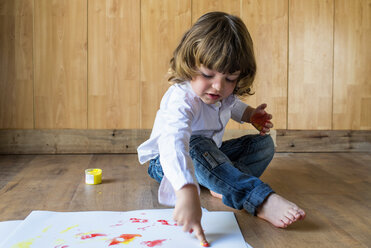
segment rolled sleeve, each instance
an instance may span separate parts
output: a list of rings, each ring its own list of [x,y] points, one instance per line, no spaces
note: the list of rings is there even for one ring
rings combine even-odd
[[[231,118],[237,122],[242,123],[243,123],[242,118],[243,114],[245,110],[248,106],[247,104],[238,99],[236,99],[236,100],[232,106],[231,109]]]

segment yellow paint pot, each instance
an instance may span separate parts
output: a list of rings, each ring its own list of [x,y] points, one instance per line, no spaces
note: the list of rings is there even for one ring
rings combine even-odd
[[[95,169],[86,169],[85,172],[85,183],[91,185],[100,184],[102,181],[102,170],[97,168],[93,168]]]

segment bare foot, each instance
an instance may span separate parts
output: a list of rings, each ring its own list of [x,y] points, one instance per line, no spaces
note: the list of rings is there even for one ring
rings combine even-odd
[[[305,212],[296,205],[277,194],[273,193],[273,194],[269,195],[265,202],[261,205],[257,211],[257,216],[269,222],[277,227],[284,228],[298,220],[301,220],[305,218]]]
[[[222,195],[218,193],[214,192],[210,190],[211,195],[217,198],[222,199]]]

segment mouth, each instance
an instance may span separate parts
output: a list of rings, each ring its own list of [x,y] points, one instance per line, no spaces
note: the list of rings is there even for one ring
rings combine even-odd
[[[218,100],[216,99],[220,98],[220,95],[216,94],[206,93],[206,94],[209,98],[213,100]]]

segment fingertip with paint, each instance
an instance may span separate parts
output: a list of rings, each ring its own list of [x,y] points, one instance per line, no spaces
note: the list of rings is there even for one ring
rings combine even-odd
[[[204,247],[210,247],[210,245],[206,240],[205,242],[201,242],[201,246]]]

